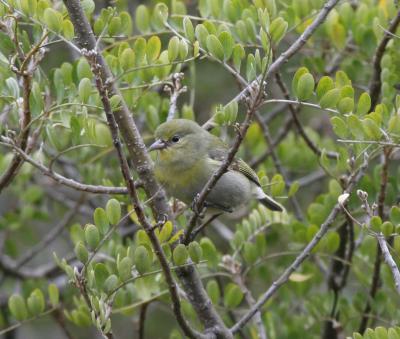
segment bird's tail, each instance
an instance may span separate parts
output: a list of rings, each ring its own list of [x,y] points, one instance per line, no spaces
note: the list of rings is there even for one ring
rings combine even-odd
[[[258,201],[259,201],[265,206],[269,209],[273,211],[277,211],[281,212],[283,211],[283,207],[277,202],[273,199],[267,195],[265,193],[262,189],[261,187],[257,186],[255,190],[253,191]]]
[[[264,198],[258,199],[261,203],[269,209],[273,211],[277,211],[282,212],[283,210],[282,206],[277,202],[268,196],[266,194]]]

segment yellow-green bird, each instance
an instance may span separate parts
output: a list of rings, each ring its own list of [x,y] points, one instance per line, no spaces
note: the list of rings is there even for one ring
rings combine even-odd
[[[228,153],[229,149],[223,141],[210,133],[193,121],[184,119],[173,119],[162,124],[156,129],[155,134],[156,141],[149,147],[149,151],[157,150],[158,154],[155,163],[154,173],[157,179],[169,195],[178,199],[190,206],[195,198],[202,190],[210,178],[221,165]],[[283,211],[282,206],[263,192],[257,175],[243,160],[236,158],[231,164],[227,172],[221,177],[206,198],[205,206],[214,209],[231,212],[237,207],[247,202],[251,199],[257,199],[272,211]]]

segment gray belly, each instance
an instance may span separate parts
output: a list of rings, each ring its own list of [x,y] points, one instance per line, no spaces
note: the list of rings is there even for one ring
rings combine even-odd
[[[230,210],[248,201],[252,196],[253,183],[251,183],[248,179],[238,172],[227,172],[221,177],[206,198],[207,206],[225,210]],[[178,188],[172,187],[165,187],[168,193],[190,206],[192,203],[196,195],[201,192],[208,180],[208,177],[203,180],[199,180],[198,185],[195,187]]]

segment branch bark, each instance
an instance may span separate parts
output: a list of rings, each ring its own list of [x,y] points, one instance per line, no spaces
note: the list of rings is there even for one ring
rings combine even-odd
[[[124,100],[122,98],[121,103],[121,108],[113,113],[113,115],[130,154],[135,168],[143,184],[144,189],[148,197],[151,197],[151,205],[157,220],[161,219],[165,216],[171,216],[171,212],[164,192],[155,180],[152,169],[152,162],[146,150],[144,142]],[[213,307],[209,298],[204,289],[197,271],[192,267],[188,267],[177,270],[177,274],[196,312],[208,331],[215,333],[222,333],[221,336],[227,338],[232,337],[220,317]],[[64,0],[64,1],[77,35],[77,42],[80,49],[85,49],[88,51],[95,51],[96,41],[93,32],[78,0]],[[121,99],[122,97],[116,84],[110,81],[113,77],[111,72],[101,54],[96,54],[97,61],[101,70],[100,76],[102,81],[107,87],[108,95],[119,95]],[[151,231],[149,234],[152,241],[158,240]],[[156,253],[162,253],[160,245],[154,248]],[[165,270],[167,269],[161,256],[161,264]],[[174,300],[174,307],[179,306],[178,301]],[[127,189],[133,192],[134,186]],[[168,273],[165,279],[169,280]],[[173,288],[175,285],[168,284]],[[180,325],[184,324],[183,319]],[[186,328],[189,334],[190,329]]]
[[[381,90],[381,61],[386,49],[387,44],[388,44],[400,23],[400,11],[398,11],[397,14],[391,22],[388,28],[384,33],[384,35],[377,48],[374,55],[373,60],[373,73],[369,85],[369,92],[371,99],[371,108],[374,109],[379,99],[380,94]]]

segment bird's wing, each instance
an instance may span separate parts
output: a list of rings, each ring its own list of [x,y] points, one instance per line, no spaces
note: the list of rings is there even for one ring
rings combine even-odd
[[[257,175],[254,171],[246,162],[239,158],[235,158],[230,165],[228,169],[230,170],[239,172],[244,175],[258,186],[261,186],[259,179]],[[221,162],[225,160],[229,150],[227,146],[221,142],[217,147],[210,150],[209,153],[209,157],[214,160],[223,163]]]

